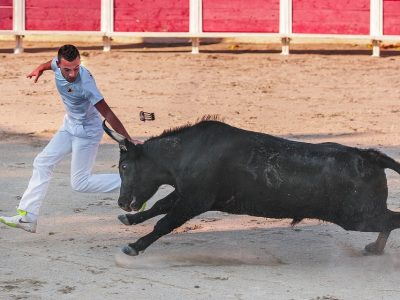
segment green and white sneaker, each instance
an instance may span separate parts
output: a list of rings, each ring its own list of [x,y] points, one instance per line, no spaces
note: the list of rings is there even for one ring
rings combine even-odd
[[[18,215],[11,217],[0,216],[0,222],[3,223],[8,226],[15,228],[19,228],[31,233],[36,233],[37,221],[33,221],[29,219],[26,215],[26,212],[22,211],[19,211],[19,215]]]

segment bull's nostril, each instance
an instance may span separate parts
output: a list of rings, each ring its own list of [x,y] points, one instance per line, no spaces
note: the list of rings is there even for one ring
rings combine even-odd
[[[131,207],[129,205],[120,203],[121,202],[118,202],[118,206],[125,211],[130,212],[132,211]]]
[[[134,211],[138,211],[140,207],[137,202],[133,202],[130,204],[130,208]]]
[[[135,197],[133,197],[133,201],[132,202],[129,198],[123,197],[121,199],[121,196],[118,200],[118,206],[124,210],[129,212],[133,210],[134,206],[133,205],[135,202]]]
[[[121,207],[122,209],[128,212],[131,212],[132,210],[132,208],[128,206],[125,206]]]

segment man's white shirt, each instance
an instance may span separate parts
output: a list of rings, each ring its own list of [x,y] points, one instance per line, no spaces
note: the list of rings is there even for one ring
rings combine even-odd
[[[51,63],[51,67],[55,74],[55,81],[57,89],[65,106],[68,118],[72,122],[77,125],[97,125],[100,120],[99,114],[94,105],[104,98],[98,89],[95,81],[91,73],[84,67],[80,65],[79,70],[79,74],[74,82],[68,82],[63,76],[60,69],[57,64],[57,58],[54,58]]]

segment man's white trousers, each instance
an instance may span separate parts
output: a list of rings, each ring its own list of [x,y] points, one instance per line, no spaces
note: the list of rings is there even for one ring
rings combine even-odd
[[[38,216],[40,207],[48,189],[49,183],[55,166],[68,154],[72,153],[71,166],[71,185],[73,190],[81,192],[98,193],[104,193],[114,191],[120,187],[121,183],[119,174],[91,174],[96,157],[99,144],[103,134],[103,130],[98,125],[87,127],[80,125],[74,125],[66,118],[64,122],[64,126],[59,130],[40,154],[35,159],[33,165],[33,173],[28,186],[21,199],[18,209],[25,211]]]

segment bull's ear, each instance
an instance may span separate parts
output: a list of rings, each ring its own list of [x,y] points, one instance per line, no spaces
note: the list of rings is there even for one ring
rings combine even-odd
[[[126,152],[128,151],[126,143],[129,142],[125,139],[124,141],[120,142],[119,143],[119,147],[121,152]]]

